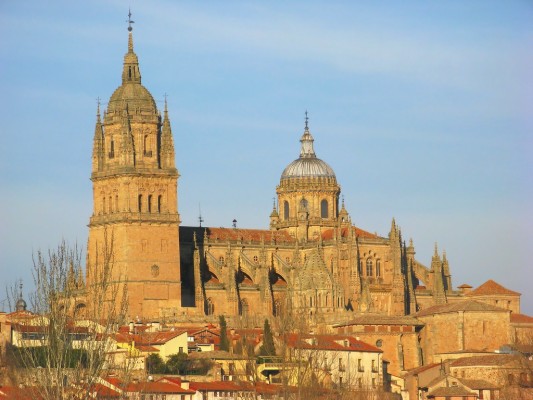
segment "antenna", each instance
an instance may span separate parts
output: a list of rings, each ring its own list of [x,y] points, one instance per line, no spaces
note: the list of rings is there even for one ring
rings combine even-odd
[[[199,215],[198,219],[199,223],[199,227],[202,227],[202,222],[204,222],[204,218],[203,220],[201,212],[201,206],[199,202]]]

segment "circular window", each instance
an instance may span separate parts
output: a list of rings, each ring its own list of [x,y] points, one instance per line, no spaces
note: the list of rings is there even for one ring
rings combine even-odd
[[[376,346],[378,347],[382,347],[383,343],[383,340],[382,339],[378,339],[376,342]]]
[[[153,277],[155,277],[159,275],[159,268],[156,264],[152,265],[151,269],[151,273]]]

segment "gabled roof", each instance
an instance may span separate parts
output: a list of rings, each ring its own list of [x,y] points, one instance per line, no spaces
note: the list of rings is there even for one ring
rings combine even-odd
[[[499,387],[498,386],[494,384],[481,379],[469,379],[457,378],[458,380],[466,386],[471,389],[478,390],[494,389],[498,389]]]
[[[334,327],[339,327],[355,325],[408,325],[421,326],[425,325],[425,323],[412,316],[391,316],[379,314],[365,314],[359,315],[349,321],[340,323],[334,325]]]
[[[434,363],[430,364],[418,367],[408,370],[405,376],[417,375],[427,370],[429,370],[435,368],[440,368],[441,364],[437,363]]]
[[[205,229],[207,230],[207,235],[210,241],[213,240],[224,240],[250,242],[261,243],[261,241],[268,243],[272,241],[278,242],[294,243],[295,239],[286,231],[277,231],[254,229],[228,228],[214,228],[210,227]]]
[[[352,225],[353,232],[357,237],[362,238],[379,238],[379,236],[366,231]],[[322,240],[329,240],[333,239],[336,230],[332,228],[322,231]],[[344,227],[340,229],[341,237],[348,237],[350,227]]]
[[[520,296],[521,294],[517,292],[508,289],[499,284],[493,280],[488,280],[477,288],[466,294],[466,296],[474,296],[497,295],[507,295]]]
[[[481,302],[470,299],[461,301],[446,304],[436,305],[422,310],[413,315],[417,317],[422,317],[437,314],[453,313],[461,311],[468,312],[510,312],[507,310],[494,306]]]
[[[173,330],[175,331],[146,332],[139,334],[121,333],[117,333],[115,336],[116,340],[121,343],[130,343],[134,341],[137,346],[152,346],[163,345],[173,339],[185,333],[185,330]]]
[[[343,351],[362,352],[382,353],[382,350],[365,342],[358,340],[354,337],[341,335],[304,335],[295,333],[291,333],[286,335],[282,338],[286,343],[288,347],[304,349],[317,350]]]
[[[155,382],[147,382],[131,383],[126,386],[125,391],[132,393],[142,392],[144,394],[154,394],[158,393],[163,394],[194,394],[195,390],[188,389],[184,389],[177,385],[173,383],[161,382],[160,380]]]
[[[437,396],[441,397],[442,396],[446,397],[461,396],[467,396],[476,395],[476,393],[465,388],[461,386],[451,386],[447,387],[440,387],[434,390],[428,394],[428,398],[437,397]]]
[[[523,314],[515,313],[511,313],[511,315],[510,319],[511,323],[526,324],[533,324],[533,317]]]
[[[503,366],[516,363],[519,361],[519,357],[515,355],[507,354],[501,354],[495,353],[495,354],[479,356],[465,357],[457,359],[451,362],[450,367],[478,367],[499,366]]]

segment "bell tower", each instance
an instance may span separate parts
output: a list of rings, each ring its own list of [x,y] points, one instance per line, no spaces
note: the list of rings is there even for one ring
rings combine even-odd
[[[181,305],[181,287],[179,241],[179,228],[180,220],[177,201],[177,182],[179,175],[175,165],[174,147],[166,99],[162,117],[151,94],[142,84],[138,59],[133,46],[131,13],[128,30],[128,49],[123,61],[122,83],[113,93],[102,116],[98,105],[92,157],[93,211],[90,219],[87,261],[87,288],[98,282],[98,260],[102,260],[104,251],[112,249],[112,281],[120,286],[127,284],[128,314],[130,318],[140,317],[155,318],[175,315]]]

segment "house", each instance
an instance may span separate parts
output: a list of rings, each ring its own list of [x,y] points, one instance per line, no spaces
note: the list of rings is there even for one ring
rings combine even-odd
[[[281,366],[289,384],[297,386],[307,380],[317,380],[323,384],[339,388],[349,387],[356,388],[381,388],[383,384],[382,350],[351,336],[335,335],[313,335],[291,333],[281,338],[287,347],[286,355],[284,362],[289,362],[289,367]]]
[[[156,331],[154,332],[144,328],[136,333],[133,331],[124,332],[119,330],[115,337],[119,347],[128,349],[131,355],[140,355],[159,354],[165,362],[170,355],[180,353],[188,353],[187,331],[173,328],[167,331]]]

